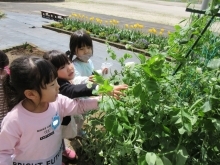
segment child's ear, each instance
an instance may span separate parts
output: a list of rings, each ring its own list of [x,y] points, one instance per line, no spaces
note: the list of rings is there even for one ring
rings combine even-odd
[[[36,99],[37,95],[38,97],[38,92],[35,90],[25,90],[24,93],[25,97],[32,100]]]

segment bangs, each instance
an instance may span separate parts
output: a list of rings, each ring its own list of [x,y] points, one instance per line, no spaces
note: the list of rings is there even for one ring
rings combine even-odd
[[[37,77],[38,82],[40,83],[42,88],[45,88],[46,86],[46,84],[48,84],[55,80],[58,77],[56,68],[48,61],[47,60],[39,59],[40,60],[36,60],[36,66],[38,71],[36,71]]]
[[[90,36],[86,34],[82,34],[84,35],[80,35],[78,38],[78,44],[77,42],[78,48],[80,48],[86,46],[91,46],[92,48],[92,41]]]
[[[71,62],[68,57],[64,54],[59,54],[61,55],[53,56],[52,57],[50,61],[55,67],[57,70],[61,67],[67,65],[65,64],[70,64]]]
[[[63,53],[56,50],[51,50],[53,51],[50,51],[44,54],[43,58],[51,62],[56,69],[57,70],[62,67],[66,65],[66,64],[70,64],[71,62],[67,55]]]

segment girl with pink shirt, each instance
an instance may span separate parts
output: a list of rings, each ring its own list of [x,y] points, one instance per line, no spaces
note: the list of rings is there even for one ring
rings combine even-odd
[[[65,96],[59,94],[59,86],[57,82],[57,71],[49,61],[38,57],[26,56],[15,59],[11,64],[10,69],[10,75],[6,75],[4,79],[4,92],[6,99],[7,106],[9,111],[3,120],[0,135],[0,165],[54,165],[62,165],[62,137],[61,124],[63,117],[73,115],[82,114],[90,110],[98,109],[98,102],[101,97],[95,97],[84,99],[83,98],[77,99],[71,99]]]
[[[0,132],[1,130],[1,123],[6,114],[7,114],[8,110],[6,105],[5,102],[3,90],[3,79],[5,76],[5,75],[9,74],[9,68],[8,70],[9,61],[8,57],[4,52],[0,50]]]

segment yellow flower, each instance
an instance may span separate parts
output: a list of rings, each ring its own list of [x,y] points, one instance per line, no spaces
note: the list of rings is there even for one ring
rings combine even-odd
[[[90,21],[93,21],[94,19],[94,17],[92,17],[91,16]]]
[[[148,32],[153,33],[153,29],[149,29]]]
[[[126,26],[124,27],[129,28],[129,25],[127,24],[124,25]]]
[[[75,12],[73,15],[74,17],[78,17],[78,16]]]
[[[140,28],[143,28],[144,26],[140,24],[138,24],[139,29]]]
[[[167,31],[168,35],[172,33],[169,31],[168,32]]]
[[[164,29],[163,28],[159,31],[164,32]]]
[[[99,22],[101,20],[98,18],[96,18],[96,21]]]
[[[134,28],[134,26],[132,25],[129,26],[132,28]]]
[[[155,33],[156,35],[157,31],[155,28],[154,28],[152,28],[154,34]]]
[[[164,33],[161,31],[158,33],[161,35]]]
[[[136,28],[139,26],[136,24],[133,25],[135,29]]]

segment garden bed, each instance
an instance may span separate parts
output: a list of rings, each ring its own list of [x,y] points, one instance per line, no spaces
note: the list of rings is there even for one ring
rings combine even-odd
[[[5,52],[9,59],[10,64],[14,59],[15,59],[24,55],[29,55],[38,56],[42,57],[44,54],[46,52],[35,45],[31,43],[27,43],[27,42],[21,45],[10,47],[3,50],[1,51]]]

